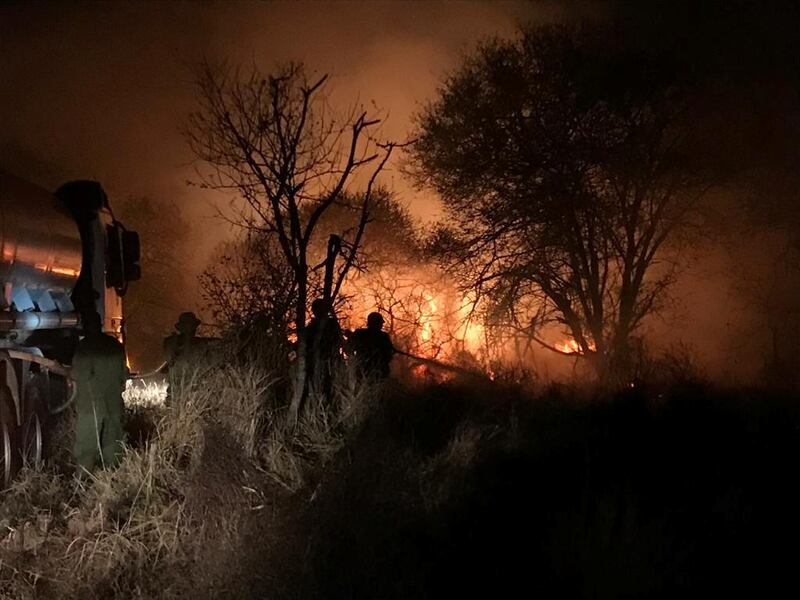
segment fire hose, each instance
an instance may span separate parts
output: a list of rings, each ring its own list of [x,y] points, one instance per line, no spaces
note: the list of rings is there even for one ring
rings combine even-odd
[[[394,353],[401,355],[421,363],[436,367],[441,369],[468,375],[485,377],[485,373],[478,370],[445,363],[437,360],[413,354],[397,348],[393,347]],[[141,373],[131,374],[127,379],[146,379],[162,373],[168,363],[164,362],[156,368],[149,372],[145,373]]]
[[[128,380],[140,379],[144,379],[152,377],[156,375],[161,374],[167,365],[166,360],[153,370],[143,374],[141,373],[137,373],[129,375]]]
[[[455,365],[444,363],[433,359],[415,355],[405,351],[393,347],[394,352],[401,355],[424,364],[430,365],[442,369],[467,375],[474,376],[486,377],[486,374],[476,369],[470,369]]]

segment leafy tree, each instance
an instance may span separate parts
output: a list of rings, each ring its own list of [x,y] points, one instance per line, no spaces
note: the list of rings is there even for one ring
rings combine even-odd
[[[542,325],[555,322],[566,329],[599,373],[606,377],[623,377],[630,359],[632,337],[644,318],[658,308],[676,272],[666,251],[697,218],[699,201],[709,186],[711,176],[690,163],[684,151],[688,135],[686,106],[680,88],[672,83],[670,66],[656,57],[618,47],[612,37],[599,30],[560,28],[525,28],[514,41],[487,41],[445,80],[438,97],[418,114],[413,173],[419,184],[434,187],[444,202],[450,221],[434,235],[432,247],[445,265],[490,308],[492,315],[505,314],[505,321],[550,350],[558,350],[539,336]]]

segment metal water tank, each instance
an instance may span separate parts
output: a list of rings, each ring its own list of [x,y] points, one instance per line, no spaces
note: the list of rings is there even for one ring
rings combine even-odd
[[[55,196],[44,189],[16,177],[0,173],[0,281],[3,285],[4,296],[8,294],[10,288],[21,287],[31,290],[44,290],[67,293],[71,292],[79,276],[82,262],[82,247],[78,227],[67,209]]]

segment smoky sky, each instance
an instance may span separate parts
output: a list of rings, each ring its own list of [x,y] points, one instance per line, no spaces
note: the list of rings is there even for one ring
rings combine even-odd
[[[114,204],[131,197],[147,196],[158,202],[175,202],[201,234],[194,271],[203,268],[214,245],[230,233],[224,223],[214,217],[214,206],[224,205],[225,199],[186,184],[197,168],[179,128],[195,105],[191,70],[203,59],[258,66],[264,71],[287,59],[303,61],[311,72],[331,74],[332,101],[346,107],[357,101],[386,115],[382,135],[401,141],[410,133],[413,113],[435,96],[438,84],[483,37],[512,37],[520,24],[612,20],[620,38],[647,51],[658,52],[675,60],[690,79],[708,83],[713,103],[706,114],[718,124],[710,128],[708,148],[721,159],[745,156],[734,168],[781,165],[783,172],[798,175],[800,66],[798,8],[794,3],[662,1],[644,2],[224,2],[2,3],[0,16],[0,168],[52,189],[68,179],[89,178],[102,182]],[[679,285],[679,307],[661,329],[685,332],[685,338],[706,346],[706,353],[724,356],[741,336],[738,314],[750,310],[726,281],[747,258],[709,249],[705,260]],[[756,192],[735,191],[728,195],[750,196],[750,206],[773,219],[767,226],[800,228],[797,178],[769,174]],[[413,189],[393,165],[383,178],[419,219],[438,215],[438,205],[432,193]],[[718,221],[730,230],[731,211],[721,210]],[[761,254],[752,263],[766,262]]]
[[[383,136],[400,140],[408,135],[412,111],[432,96],[441,77],[483,36],[510,36],[518,24],[532,20],[545,23],[563,19],[579,5],[508,2],[409,3],[401,2],[262,3],[240,2],[212,3],[157,2],[72,4],[62,3],[3,4],[0,14],[0,167],[50,188],[72,178],[93,178],[103,183],[113,201],[135,196],[175,202],[209,233],[205,240],[218,240],[224,227],[210,218],[217,198],[185,184],[194,174],[193,158],[178,130],[194,106],[191,69],[204,59],[246,65],[255,64],[265,71],[281,61],[302,60],[312,72],[330,73],[333,99],[345,106],[357,101],[386,115]],[[435,202],[412,191],[394,169],[386,175],[386,184],[402,191],[414,212],[424,218],[436,213]]]
[[[301,60],[313,71],[331,74],[334,99],[343,106],[357,101],[386,115],[383,135],[400,141],[409,134],[411,114],[434,96],[439,81],[486,36],[509,37],[521,23],[566,22],[598,17],[617,17],[619,35],[638,45],[677,56],[698,78],[721,75],[740,88],[760,88],[766,77],[799,78],[797,11],[791,3],[653,1],[649,2],[228,2],[3,3],[0,13],[0,167],[52,188],[68,178],[93,178],[103,182],[113,199],[147,195],[158,201],[173,201],[200,217],[209,215],[208,196],[184,184],[193,174],[192,156],[178,129],[194,105],[191,69],[204,59],[242,64],[254,63],[266,71],[280,61]],[[414,191],[394,170],[387,172],[387,184],[400,190],[415,212],[424,217],[437,212],[431,197]]]

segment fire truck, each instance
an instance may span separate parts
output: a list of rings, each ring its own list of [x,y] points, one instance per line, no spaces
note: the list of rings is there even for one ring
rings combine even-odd
[[[138,234],[125,228],[114,216],[103,188],[95,181],[75,181],[64,184],[53,193],[9,174],[0,173],[0,281],[2,285],[0,305],[0,477],[4,488],[23,464],[38,465],[46,455],[49,432],[58,415],[70,406],[75,394],[69,366],[87,314],[97,312],[101,317],[104,331],[124,343],[125,334],[122,301],[130,282],[140,279]]]

